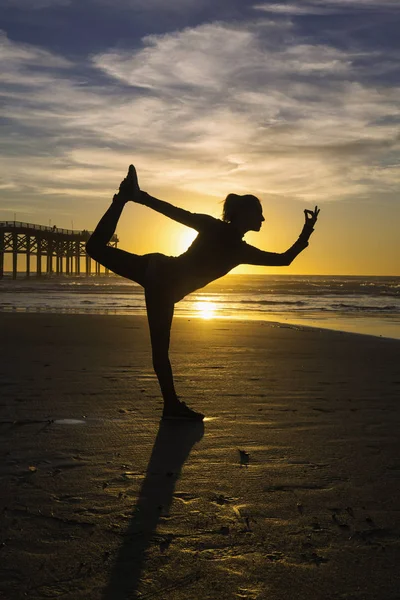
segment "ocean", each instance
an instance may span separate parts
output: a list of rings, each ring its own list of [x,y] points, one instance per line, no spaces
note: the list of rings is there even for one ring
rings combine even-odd
[[[175,306],[176,317],[212,319],[217,318],[266,320],[292,325],[309,326],[400,339],[400,277],[253,275],[230,274],[188,296]],[[10,273],[6,273],[0,284],[0,311],[17,312],[112,314],[128,315],[145,313],[143,289],[134,283],[114,275],[87,276],[49,276],[25,278],[22,274],[14,281]]]

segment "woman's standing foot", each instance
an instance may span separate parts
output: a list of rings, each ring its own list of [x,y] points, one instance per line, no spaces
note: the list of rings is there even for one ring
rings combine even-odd
[[[199,412],[193,410],[188,407],[185,402],[179,400],[170,404],[165,404],[162,416],[162,420],[179,420],[198,421],[202,421],[205,415]]]

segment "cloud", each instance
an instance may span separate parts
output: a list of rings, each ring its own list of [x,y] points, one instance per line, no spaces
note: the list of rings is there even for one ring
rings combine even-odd
[[[62,57],[57,56],[45,50],[41,49],[29,44],[17,43],[9,40],[5,32],[0,30],[0,60],[2,64],[2,73],[7,73],[11,75],[17,70],[31,66],[42,68],[47,68],[49,67],[60,68],[73,66],[71,62]]]
[[[181,183],[183,187],[205,193],[208,187],[206,170],[211,174],[213,192],[218,193],[232,185],[244,190],[250,185],[260,190],[302,197],[339,196],[348,193],[358,193],[368,187],[357,181],[356,170],[362,161],[373,160],[374,153],[387,152],[387,143],[395,146],[392,126],[373,123],[388,114],[397,114],[398,91],[379,90],[353,82],[358,74],[352,62],[361,56],[327,46],[298,43],[286,44],[272,28],[271,35],[263,36],[257,28],[240,29],[219,23],[162,36],[149,36],[144,39],[144,48],[133,54],[127,51],[114,51],[93,57],[94,64],[111,77],[135,88],[151,91],[155,109],[153,125],[149,123],[148,139],[155,138],[168,152],[185,153],[187,163],[191,156],[196,156],[198,177]]]
[[[139,12],[176,13],[180,13],[184,11],[188,13],[193,13],[193,11],[200,10],[206,5],[211,4],[209,0],[169,0],[169,3],[164,0],[84,0],[85,7],[91,10],[100,10],[104,7],[111,7],[115,11],[126,10],[137,13]],[[69,6],[81,8],[83,3],[79,0],[0,0],[0,8],[7,9],[34,11]]]
[[[158,90],[186,88],[196,88],[209,91],[222,92],[237,81],[242,86],[257,86],[283,74],[310,74],[320,72],[326,75],[348,70],[350,62],[348,55],[334,48],[322,45],[316,46],[305,44],[274,48],[276,34],[271,26],[268,46],[255,31],[239,29],[220,24],[202,26],[173,34],[146,36],[143,40],[144,48],[134,54],[130,51],[119,50],[98,55],[93,57],[94,64],[109,75],[132,86]]]
[[[286,4],[257,4],[252,7],[256,10],[263,11],[277,14],[294,16],[297,15],[322,14],[326,14],[327,10],[326,8],[321,7],[310,4],[306,5]]]
[[[334,5],[353,8],[355,9],[370,8],[377,8],[381,9],[388,8],[399,8],[398,0],[380,0],[378,4],[375,0],[312,0],[313,3],[322,5],[326,4],[330,5]]]
[[[172,12],[186,10],[196,8],[208,2],[205,0],[170,0],[169,2],[165,2],[165,0],[94,0],[98,3],[107,4],[131,9],[136,11],[140,10],[151,11],[163,11]]]
[[[390,84],[365,83],[365,71],[374,72],[382,59],[378,54],[344,51],[334,47],[297,38],[290,24],[279,25],[262,20],[249,24],[211,23],[162,35],[146,36],[137,50],[115,48],[92,56],[88,65],[75,65],[59,56],[37,48],[3,39],[4,56],[8,56],[2,77],[6,84],[0,92],[5,103],[6,134],[2,143],[3,158],[0,177],[10,202],[19,197],[29,197],[40,206],[44,197],[76,197],[78,193],[94,201],[109,196],[130,162],[136,162],[144,185],[155,189],[167,186],[174,189],[221,196],[232,190],[311,200],[335,199],[357,195],[373,195],[376,190],[393,190],[398,183],[398,170],[391,168],[399,151],[398,129],[400,89]]]
[[[327,15],[345,11],[358,12],[364,10],[372,10],[376,12],[383,12],[389,10],[394,10],[398,11],[400,7],[398,0],[381,0],[378,2],[375,0],[306,0],[301,3],[267,3],[257,4],[252,7],[257,10],[275,14],[291,16],[320,15]]]
[[[0,0],[0,8],[8,8],[30,10],[37,10],[54,7],[62,6],[66,6],[71,4],[72,0]]]

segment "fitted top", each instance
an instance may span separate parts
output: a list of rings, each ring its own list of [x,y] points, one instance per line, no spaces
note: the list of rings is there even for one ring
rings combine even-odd
[[[178,257],[166,257],[160,254],[154,255],[157,266],[157,270],[150,270],[163,288],[169,290],[175,302],[192,292],[223,276],[240,264],[246,264],[272,266],[278,266],[289,264],[290,250],[295,251],[294,256],[307,246],[307,242],[298,242],[285,253],[265,252],[245,242],[242,235],[233,224],[215,218],[209,215],[192,213],[178,209],[184,213],[185,222],[181,217],[181,222],[198,231],[198,235],[187,250]]]

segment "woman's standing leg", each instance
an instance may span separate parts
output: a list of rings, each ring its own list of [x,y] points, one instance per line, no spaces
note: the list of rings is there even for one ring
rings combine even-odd
[[[153,366],[158,379],[164,402],[164,407],[172,406],[179,403],[174,385],[172,370],[169,357],[170,334],[174,310],[174,303],[168,300],[162,300],[158,294],[150,292],[145,288],[145,295],[151,342]]]
[[[147,313],[149,325],[152,350],[153,366],[158,379],[164,402],[163,419],[183,419],[202,420],[204,415],[198,412],[191,410],[185,403],[180,401],[176,393],[173,379],[173,375],[169,356],[170,334],[174,310],[174,302],[159,290],[146,288],[145,292]]]

